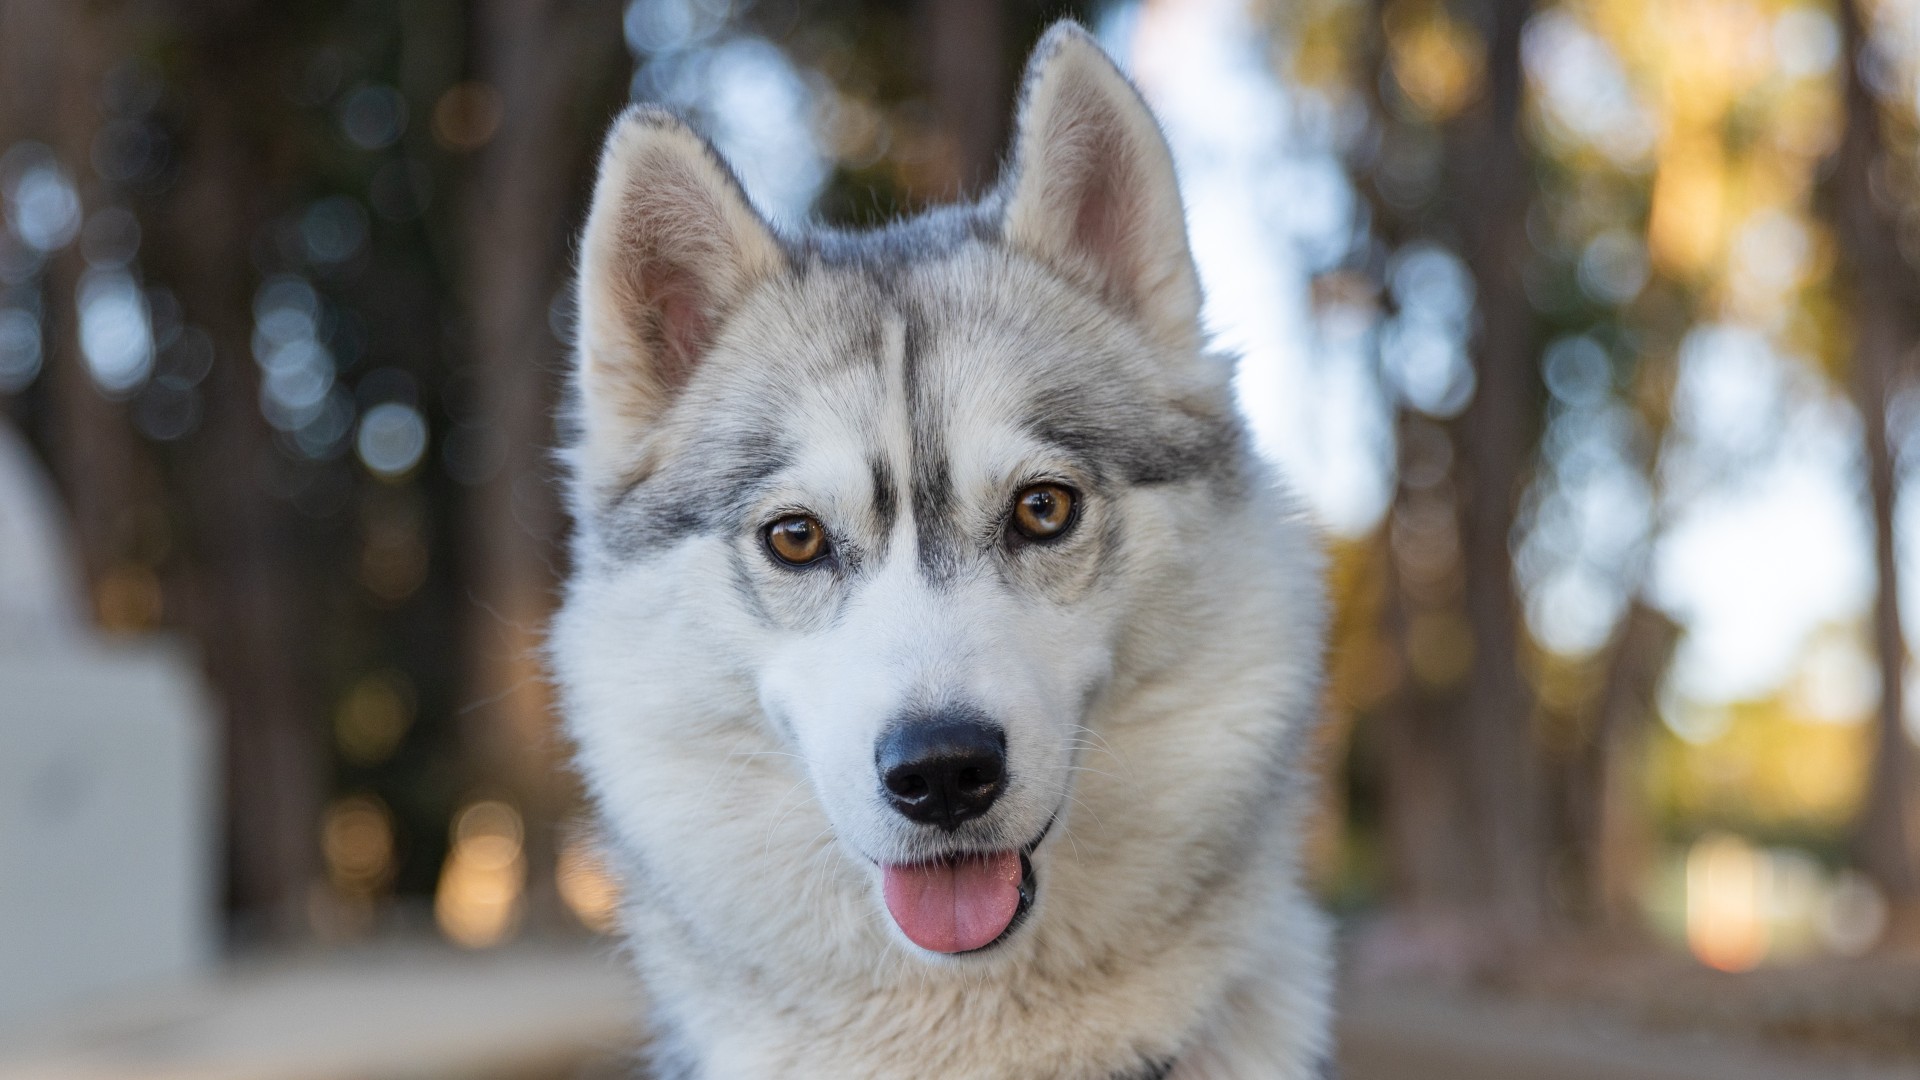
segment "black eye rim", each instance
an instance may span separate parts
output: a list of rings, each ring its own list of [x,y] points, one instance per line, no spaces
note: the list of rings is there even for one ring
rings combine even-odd
[[[777,566],[793,570],[803,570],[817,566],[827,561],[834,547],[830,534],[821,520],[814,514],[799,510],[790,510],[778,515],[761,529],[762,547]],[[774,544],[775,533],[784,524],[796,521],[807,522],[820,534],[820,550],[811,558],[801,561],[792,560],[783,555]]]
[[[1044,545],[1059,542],[1075,530],[1082,510],[1083,496],[1078,488],[1062,480],[1047,478],[1037,478],[1021,485],[1015,492],[1008,505],[1006,535],[1017,543],[1031,545]],[[1068,510],[1066,519],[1056,531],[1042,535],[1030,533],[1020,525],[1019,508],[1022,501],[1030,492],[1041,488],[1057,489],[1066,495]]]

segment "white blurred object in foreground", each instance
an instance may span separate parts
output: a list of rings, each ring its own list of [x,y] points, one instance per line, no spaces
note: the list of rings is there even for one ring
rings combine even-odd
[[[42,647],[75,640],[80,635],[82,620],[77,577],[69,560],[54,496],[25,444],[9,426],[0,421],[0,650]]]
[[[215,945],[213,746],[210,705],[196,666],[182,648],[160,642],[106,643],[87,634],[55,501],[26,448],[8,431],[0,428],[0,1026],[99,992],[189,974],[209,965]]]

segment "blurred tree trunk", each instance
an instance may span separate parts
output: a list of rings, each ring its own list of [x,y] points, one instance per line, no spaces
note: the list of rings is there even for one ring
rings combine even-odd
[[[1639,892],[1654,842],[1643,808],[1642,769],[1657,691],[1679,639],[1681,629],[1667,615],[1636,594],[1608,649],[1598,697],[1568,769],[1564,803],[1580,878],[1578,893],[1584,910],[1576,913],[1609,931],[1630,932],[1639,924]]]
[[[1008,26],[1003,0],[917,0],[915,7],[916,36],[936,115],[954,150],[953,172],[957,191],[921,194],[946,198],[975,194],[992,181],[1010,117],[1009,101]]]
[[[1540,394],[1535,366],[1535,316],[1523,286],[1522,270],[1531,248],[1524,228],[1534,170],[1520,138],[1524,84],[1520,54],[1521,32],[1532,7],[1530,0],[1498,0],[1484,7],[1490,22],[1480,28],[1488,53],[1484,93],[1445,132],[1447,203],[1476,287],[1478,328],[1471,350],[1477,391],[1453,427],[1459,458],[1459,488],[1466,611],[1474,657],[1458,731],[1465,748],[1463,776],[1472,824],[1470,843],[1480,857],[1482,911],[1503,940],[1522,945],[1540,931],[1545,918],[1546,824],[1534,733],[1532,693],[1521,669],[1521,628],[1510,546],[1524,484],[1531,464]]]
[[[1391,0],[1375,0],[1361,69],[1382,131],[1379,143],[1364,142],[1354,166],[1373,206],[1373,229],[1391,251],[1421,240],[1439,243],[1461,254],[1475,286],[1475,333],[1468,346],[1476,389],[1462,416],[1438,426],[1403,410],[1400,427],[1403,461],[1386,531],[1396,552],[1395,633],[1411,676],[1378,717],[1373,749],[1381,765],[1384,821],[1396,894],[1414,917],[1415,951],[1441,950],[1469,964],[1495,961],[1534,940],[1546,920],[1546,846],[1548,815],[1534,730],[1534,701],[1522,669],[1521,626],[1509,544],[1532,461],[1540,400],[1534,353],[1536,321],[1520,275],[1531,253],[1524,226],[1534,172],[1519,129],[1523,84],[1519,50],[1521,30],[1532,7],[1526,0],[1502,0],[1473,9],[1486,58],[1480,95],[1448,121],[1419,116],[1396,95],[1388,39]],[[1415,202],[1386,196],[1381,187],[1393,140],[1418,140],[1437,137],[1441,162],[1431,187]],[[1409,439],[1416,436],[1438,456],[1422,469],[1405,460]],[[1422,653],[1459,657],[1439,665],[1422,677]],[[1445,479],[1424,478],[1425,492],[1411,490],[1409,473],[1438,471]],[[1415,577],[1404,564],[1445,562]],[[1411,526],[1444,514],[1444,538],[1432,524]]]
[[[201,429],[181,447],[183,484],[194,564],[190,609],[183,614],[204,652],[225,707],[229,897],[243,930],[275,938],[306,933],[305,904],[318,870],[317,831],[329,757],[319,702],[311,574],[302,550],[307,527],[286,501],[271,494],[260,482],[261,469],[278,453],[260,409],[259,374],[252,355],[253,244],[279,208],[271,201],[282,186],[273,164],[284,158],[272,141],[278,126],[258,113],[263,104],[281,102],[289,50],[270,32],[277,5],[243,0],[218,4],[181,1],[165,5],[166,21],[180,36],[171,82],[185,98],[176,183],[157,212],[148,215],[150,270],[177,293],[188,318],[208,331],[217,357],[202,387],[205,405]]]
[[[466,220],[469,298],[479,413],[502,453],[502,465],[474,491],[469,512],[468,723],[474,774],[505,782],[525,815],[535,911],[551,908],[553,825],[566,808],[559,743],[539,655],[544,627],[554,605],[564,529],[551,453],[557,442],[553,421],[568,360],[549,313],[557,303],[570,312],[566,289],[574,234],[587,194],[599,139],[622,101],[631,66],[620,29],[622,6],[617,0],[488,0],[474,10],[475,75],[500,92],[504,110],[498,134],[481,154],[470,186]]]
[[[131,515],[146,502],[153,476],[143,448],[128,422],[124,406],[110,400],[94,385],[81,350],[75,296],[85,264],[77,241],[52,257],[44,272],[42,304],[45,391],[50,409],[42,439],[79,547],[78,561],[95,596],[100,582],[125,558]],[[45,144],[80,191],[83,207],[97,209],[100,193],[88,166],[92,139],[100,124],[98,104],[104,77],[116,58],[124,30],[112,9],[57,0],[8,0],[0,5],[0,153],[22,139]]]
[[[1399,686],[1374,716],[1372,747],[1384,775],[1382,817],[1395,904],[1419,918],[1450,918],[1469,908],[1478,869],[1467,840],[1470,819],[1463,776],[1463,749],[1454,731],[1463,698],[1458,678],[1422,656],[1435,627],[1451,627],[1460,597],[1456,513],[1451,477],[1441,464],[1422,459],[1442,446],[1451,460],[1451,441],[1435,422],[1403,410],[1397,422],[1398,462],[1396,492],[1383,533],[1387,584],[1382,633],[1398,649]],[[1442,523],[1454,539],[1450,545],[1411,524],[1423,520]],[[1437,474],[1447,478],[1436,483],[1420,483]]]
[[[1878,579],[1873,608],[1873,643],[1880,670],[1880,702],[1876,713],[1874,754],[1866,799],[1855,826],[1854,849],[1863,869],[1880,885],[1894,905],[1896,932],[1910,940],[1920,940],[1920,795],[1916,791],[1914,751],[1904,728],[1903,688],[1907,654],[1900,616],[1895,521],[1900,476],[1889,430],[1889,408],[1904,379],[1916,338],[1915,316],[1920,310],[1920,291],[1898,245],[1899,215],[1885,193],[1876,194],[1875,172],[1887,167],[1879,107],[1863,73],[1872,43],[1858,0],[1839,4],[1843,30],[1845,131],[1825,191],[1839,244],[1841,272],[1852,301],[1853,345],[1849,386],[1863,424]]]

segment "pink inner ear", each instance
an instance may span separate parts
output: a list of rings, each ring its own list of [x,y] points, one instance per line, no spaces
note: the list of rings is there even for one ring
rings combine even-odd
[[[1102,276],[1103,290],[1109,300],[1125,308],[1136,307],[1139,267],[1135,265],[1130,233],[1137,208],[1128,205],[1124,193],[1128,188],[1125,177],[1116,175],[1124,166],[1122,158],[1104,139],[1096,142],[1087,158],[1088,169],[1082,181],[1079,202],[1074,222],[1074,235],[1077,246],[1089,257]]]
[[[709,320],[705,296],[694,275],[673,262],[655,259],[645,265],[640,276],[641,306],[647,314],[646,343],[656,354],[654,368],[663,388],[675,391],[686,382],[699,358],[709,345]]]

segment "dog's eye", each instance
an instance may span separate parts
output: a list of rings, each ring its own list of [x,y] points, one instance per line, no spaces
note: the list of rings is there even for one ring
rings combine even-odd
[[[1023,488],[1015,497],[1012,519],[1013,526],[1024,538],[1036,541],[1051,540],[1063,534],[1074,521],[1074,494],[1062,484],[1040,483]]]
[[[809,515],[796,514],[780,518],[767,527],[766,546],[777,559],[789,565],[800,566],[815,562],[827,553],[828,547],[824,526],[815,518]]]

